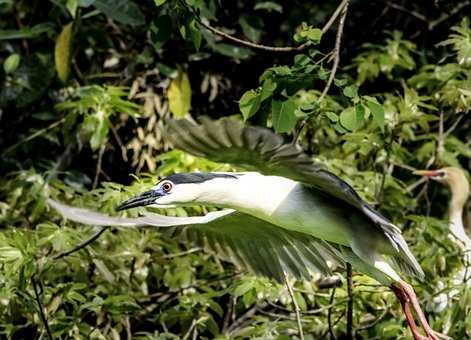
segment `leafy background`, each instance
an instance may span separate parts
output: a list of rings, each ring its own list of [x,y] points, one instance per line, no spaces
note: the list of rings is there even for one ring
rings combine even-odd
[[[300,131],[299,141],[314,158],[351,183],[366,200],[375,205],[404,231],[406,238],[427,274],[426,282],[414,282],[433,327],[458,339],[471,338],[471,292],[452,278],[463,263],[459,248],[447,238],[447,189],[412,176],[411,169],[451,165],[470,170],[471,36],[467,1],[350,1],[339,49],[339,68],[327,93],[322,95],[331,74],[339,21],[323,34],[321,30],[341,2],[286,1],[118,0],[0,0],[0,153],[0,337],[13,339],[66,338],[120,339],[261,338],[285,339],[298,336],[295,316],[286,287],[251,275],[186,242],[177,230],[106,230],[94,243],[69,255],[64,253],[100,230],[64,221],[44,203],[47,197],[113,214],[115,205],[172,172],[231,170],[227,165],[213,163],[170,149],[163,137],[164,118],[207,115],[213,118],[229,116],[272,128],[290,140]],[[359,273],[353,273],[353,322],[355,338],[410,339],[398,302],[387,289]],[[340,286],[327,288],[313,282],[295,282],[295,293],[306,338],[345,338],[347,295],[345,274],[339,271]],[[272,52],[240,45],[208,30],[208,24],[245,41],[279,47],[309,45],[300,51]],[[433,300],[441,290],[456,293],[445,310],[437,312]],[[178,209],[166,213],[180,215],[203,213]]]

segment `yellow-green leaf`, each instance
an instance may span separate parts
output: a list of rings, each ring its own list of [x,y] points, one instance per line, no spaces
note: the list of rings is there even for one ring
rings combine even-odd
[[[191,107],[191,87],[190,82],[188,76],[185,72],[179,71],[177,78],[173,79],[169,86],[167,91],[167,95],[169,103],[169,108],[175,117],[180,118],[185,116],[189,111]]]
[[[55,65],[57,73],[59,78],[62,82],[66,82],[70,71],[71,46],[73,31],[73,22],[72,22],[64,26],[56,41],[55,48]]]

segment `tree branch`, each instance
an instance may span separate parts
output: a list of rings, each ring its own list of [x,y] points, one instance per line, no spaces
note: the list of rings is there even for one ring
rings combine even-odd
[[[340,59],[340,48],[343,31],[346,17],[348,9],[349,1],[347,0],[345,5],[342,9],[341,13],[342,13],[339,21],[339,25],[336,37],[335,45],[333,53],[333,63],[330,75],[327,83],[321,95],[318,100],[320,104],[328,92],[332,84],[336,74],[338,67]]]
[[[316,103],[321,103],[327,94],[335,78],[336,73],[339,65],[340,57],[340,48],[343,31],[349,4],[349,0],[346,0],[341,3],[345,3],[341,9],[341,15],[338,28],[334,49],[332,52],[333,63],[329,77],[325,87]],[[308,115],[301,123],[299,128],[294,134],[292,143],[295,144],[297,140],[309,118]]]
[[[336,289],[335,286],[332,290],[332,291],[329,302],[329,306],[327,318],[328,318],[328,333],[330,334],[330,338],[334,340],[336,339],[333,329],[332,318],[332,311],[335,304],[334,303]]]
[[[35,299],[38,305],[38,309],[39,311],[40,317],[43,323],[47,334],[50,340],[54,340],[48,323],[47,318],[44,312],[44,308],[43,307],[40,299],[40,295],[38,291],[37,283],[34,277],[34,275],[31,279],[35,296]]]
[[[89,238],[81,242],[71,249],[67,251],[62,252],[54,256],[53,259],[56,260],[60,259],[80,250],[84,248],[97,239],[107,230],[110,228],[108,227],[102,227],[101,229],[94,234]]]
[[[247,47],[271,52],[297,52],[301,51],[305,49],[311,45],[310,41],[306,42],[301,45],[297,46],[280,47],[263,45],[240,39],[212,26],[201,19],[197,13],[193,9],[186,5],[183,1],[182,4],[190,10],[193,14],[197,23],[207,29],[211,32],[223,38]],[[336,9],[333,14],[328,21],[321,30],[322,34],[328,31],[331,26],[338,16],[343,8],[347,5],[349,0],[343,0]]]
[[[436,161],[440,162],[443,156],[443,154],[445,150],[444,143],[445,139],[444,130],[444,116],[443,112],[439,112],[439,128],[437,140],[436,159]]]
[[[428,28],[429,30],[433,30],[436,26],[440,24],[444,21],[448,19],[452,16],[456,14],[462,9],[469,5],[470,3],[466,1],[457,5],[448,13],[444,13],[437,19],[429,23]]]
[[[97,163],[96,167],[96,171],[92,187],[95,189],[98,183],[99,176],[101,172],[102,160],[104,153],[106,145],[106,142],[102,144],[99,150]]]
[[[352,271],[352,267],[350,263],[346,263],[347,273],[347,291],[348,295],[347,310],[347,333],[346,338],[350,340],[354,339],[353,338],[353,286]]]
[[[286,272],[283,273],[285,282],[287,288],[293,304],[296,317],[297,324],[299,336],[301,340],[304,340],[304,335],[301,320],[300,313],[300,309],[298,304],[295,298],[293,290],[290,283]]]

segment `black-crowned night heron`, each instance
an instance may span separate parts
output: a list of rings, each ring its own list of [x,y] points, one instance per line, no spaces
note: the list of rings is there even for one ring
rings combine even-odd
[[[88,210],[70,207],[51,200],[50,204],[67,218],[84,224],[114,226],[192,226],[186,231],[198,242],[258,274],[269,276],[282,281],[286,272],[299,278],[310,279],[310,271],[319,271],[325,274],[331,273],[328,263],[340,265],[347,263],[392,289],[401,301],[408,323],[416,339],[424,339],[417,327],[410,308],[412,306],[428,339],[438,339],[437,335],[428,324],[412,287],[400,278],[399,271],[423,279],[424,273],[409,249],[399,229],[360,198],[350,185],[312,161],[297,145],[284,143],[281,137],[264,128],[245,126],[236,120],[224,119],[214,121],[203,117],[200,125],[187,120],[170,120],[167,126],[167,136],[175,147],[191,154],[254,171],[234,173],[184,173],[171,175],[140,195],[124,202],[116,209],[120,210],[149,205],[165,208],[171,206],[205,205],[220,207],[225,209],[202,216],[190,217],[171,217],[150,213],[138,218],[111,217]]]

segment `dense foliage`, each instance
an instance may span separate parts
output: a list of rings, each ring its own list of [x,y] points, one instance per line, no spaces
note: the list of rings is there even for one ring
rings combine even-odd
[[[471,292],[452,278],[463,263],[459,248],[447,236],[446,210],[449,191],[438,184],[425,182],[411,173],[413,169],[456,165],[469,171],[471,155],[471,27],[465,12],[470,7],[468,1],[340,1],[318,2],[309,1],[121,0],[4,0],[0,2],[0,292],[0,338],[88,338],[105,339],[288,338],[299,335],[290,297],[285,286],[242,272],[233,265],[185,241],[178,230],[105,230],[96,241],[72,254],[65,253],[100,230],[64,221],[45,204],[48,197],[113,214],[116,204],[145,189],[167,174],[184,171],[231,170],[228,165],[213,163],[170,149],[163,136],[164,118],[208,115],[214,118],[228,116],[272,128],[289,139],[296,138],[313,157],[354,186],[362,197],[377,207],[404,231],[405,237],[426,272],[426,282],[414,282],[433,327],[458,339],[471,338]],[[391,292],[360,273],[353,273],[353,332],[357,338],[410,338],[399,305]],[[345,275],[340,271],[341,286],[324,288],[312,282],[296,282],[295,293],[306,338],[340,337],[346,333],[347,289]],[[432,299],[442,291],[454,291],[453,303],[437,313]],[[179,208],[165,213],[178,215],[201,214],[204,210]],[[256,46],[230,40],[228,34]],[[291,47],[288,51],[268,47]],[[334,16],[333,25],[325,25]]]

